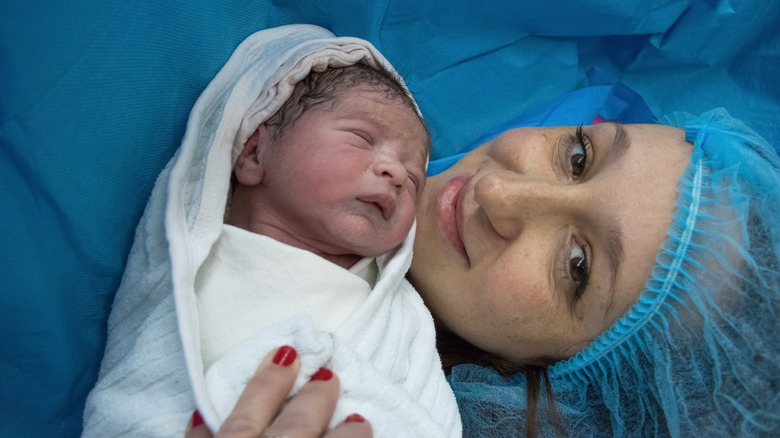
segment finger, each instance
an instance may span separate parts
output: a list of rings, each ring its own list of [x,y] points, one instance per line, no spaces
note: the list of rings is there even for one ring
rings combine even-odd
[[[299,438],[312,437],[321,437],[327,428],[336,406],[339,394],[339,380],[329,369],[321,368],[298,392],[287,404],[269,427],[264,431],[264,435],[275,435]]]
[[[300,366],[300,361],[297,356],[297,352],[291,347],[284,346],[268,354],[254,375],[247,384],[231,414],[222,425],[217,436],[237,438],[248,437],[257,437],[267,428],[278,412],[293,385]]]
[[[325,435],[324,438],[372,438],[373,435],[371,424],[358,414],[352,414]]]
[[[193,415],[187,426],[185,433],[185,438],[211,438],[213,436],[208,428],[204,423],[200,413],[196,410]]]

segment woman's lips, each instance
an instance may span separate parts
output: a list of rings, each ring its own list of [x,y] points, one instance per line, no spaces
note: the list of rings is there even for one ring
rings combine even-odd
[[[438,195],[436,207],[436,214],[438,222],[445,236],[457,252],[461,254],[467,262],[470,262],[462,239],[458,213],[461,196],[463,189],[470,180],[471,176],[456,176],[445,183]]]

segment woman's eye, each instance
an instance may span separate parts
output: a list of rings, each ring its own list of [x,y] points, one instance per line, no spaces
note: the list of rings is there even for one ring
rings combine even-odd
[[[587,159],[584,148],[580,143],[577,143],[572,149],[570,160],[571,161],[572,171],[573,175],[578,177],[581,176],[587,162]]]
[[[590,139],[584,135],[582,126],[579,126],[576,132],[576,143],[573,144],[570,151],[570,161],[573,179],[576,180],[580,179],[584,174],[587,169],[590,159]]]
[[[569,276],[576,285],[574,296],[577,300],[582,294],[586,288],[590,271],[586,252],[584,248],[577,244],[571,248],[569,263]]]

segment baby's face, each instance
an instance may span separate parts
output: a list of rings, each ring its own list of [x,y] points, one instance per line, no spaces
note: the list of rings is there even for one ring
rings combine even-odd
[[[398,99],[389,99],[383,92],[358,87],[338,93],[333,105],[315,106],[303,114],[284,132],[278,144],[272,146],[271,163],[264,181],[273,197],[271,207],[284,218],[290,232],[313,247],[330,254],[357,254],[363,256],[377,256],[399,245],[409,233],[415,218],[415,203],[424,188],[426,163],[429,151],[428,134],[415,113]]]

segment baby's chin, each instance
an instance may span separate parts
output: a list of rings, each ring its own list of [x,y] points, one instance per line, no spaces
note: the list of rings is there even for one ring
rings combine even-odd
[[[363,257],[376,257],[384,254],[398,247],[405,239],[409,231],[403,232],[403,230],[377,230],[373,228],[368,230],[357,230],[353,229],[339,234],[336,239],[331,239],[331,242],[340,242],[331,247],[330,254],[351,254]]]
[[[363,244],[352,239],[348,241],[334,242],[332,240],[327,244],[308,246],[311,251],[329,261],[346,269],[349,269],[362,259],[377,257],[394,249],[397,245],[390,246],[387,244],[378,245],[375,239],[369,244]]]
[[[412,228],[412,224],[384,222],[376,223],[370,219],[356,215],[332,224],[327,231],[329,238],[324,238],[322,242],[330,242],[334,243],[331,254],[352,254],[364,257],[376,257],[386,253],[398,247],[406,238]]]
[[[370,239],[366,239],[362,242],[352,238],[344,242],[339,250],[335,251],[342,254],[351,254],[363,257],[376,257],[385,254],[399,246],[403,241],[403,239],[396,239],[381,241],[377,241],[376,235]]]

